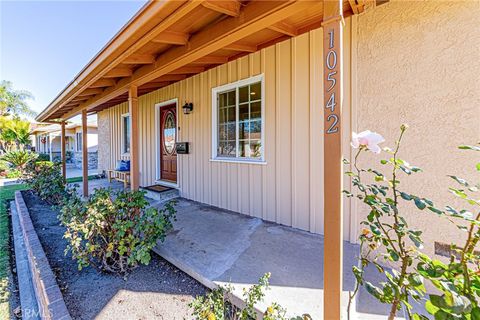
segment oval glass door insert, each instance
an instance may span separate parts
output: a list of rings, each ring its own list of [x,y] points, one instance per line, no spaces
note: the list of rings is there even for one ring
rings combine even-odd
[[[172,112],[168,112],[164,119],[163,133],[164,137],[163,142],[164,140],[164,146],[165,150],[168,154],[172,154],[174,152],[175,146],[175,142],[176,128],[174,115]]]

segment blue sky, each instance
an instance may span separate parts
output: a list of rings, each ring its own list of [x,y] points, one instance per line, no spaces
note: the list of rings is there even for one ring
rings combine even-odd
[[[0,80],[7,80],[12,81],[15,88],[28,90],[35,96],[35,100],[30,102],[31,107],[38,112],[47,106],[53,99],[137,11],[146,2],[142,0],[108,1],[22,1],[16,0],[10,1],[0,0]]]

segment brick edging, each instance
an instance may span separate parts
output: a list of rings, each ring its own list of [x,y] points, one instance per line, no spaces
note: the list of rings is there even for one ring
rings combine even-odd
[[[39,239],[31,220],[30,215],[22,195],[20,191],[15,191],[15,202],[25,245],[28,262],[32,277],[33,285],[40,313],[41,319],[52,320],[65,320],[72,319],[66,306],[61,292]]]

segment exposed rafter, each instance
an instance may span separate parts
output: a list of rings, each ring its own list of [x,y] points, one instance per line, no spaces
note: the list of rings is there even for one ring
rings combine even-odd
[[[131,69],[127,67],[116,67],[116,68],[111,70],[104,75],[105,78],[109,78],[126,77],[130,76],[133,74],[132,69]]]
[[[196,8],[201,5],[201,1],[189,1],[163,19],[163,21],[147,32],[139,39],[135,39],[129,44],[131,34],[141,32],[141,30],[152,17],[158,16],[166,6],[166,1],[153,1],[148,3],[132,20],[133,22],[124,28],[115,39],[110,42],[81,72],[55,99],[36,119],[40,121],[45,120],[50,118],[57,106],[66,103],[74,96],[76,92],[86,89],[96,81],[103,77],[104,73],[112,69],[124,60],[125,58],[134,53],[148,43],[155,37],[169,28],[192,12]],[[112,51],[117,50],[119,46],[124,46],[125,50],[119,54],[111,57]]]
[[[220,21],[200,32],[191,36],[187,46],[176,47],[168,50],[157,58],[155,64],[143,66],[134,72],[131,77],[120,80],[115,87],[107,88],[104,93],[98,95],[90,99],[75,109],[65,115],[65,117],[70,117],[78,113],[80,109],[87,108],[91,109],[125,92],[132,83],[141,85],[161,76],[172,72],[177,73],[176,69],[182,70],[181,68],[205,56],[223,48],[233,43],[238,42],[244,38],[262,29],[267,28],[297,13],[311,8],[313,2],[305,1],[256,1],[250,3],[242,9],[241,17],[237,18],[231,17]]]
[[[116,81],[113,79],[100,79],[98,80],[89,87],[92,88],[102,88],[112,86],[116,84]]]
[[[247,44],[243,43],[232,43],[234,44],[227,45],[224,49],[233,51],[244,52],[252,53],[258,50],[256,45]]]
[[[171,72],[171,74],[179,75],[186,74],[191,74],[203,72],[205,69],[204,67],[198,66],[185,66],[174,70],[174,71]]]
[[[184,79],[188,76],[181,74],[167,74],[151,81],[151,82],[155,82],[172,81],[179,81]]]
[[[203,6],[207,8],[230,16],[237,17],[239,17],[241,4],[238,0],[207,0],[202,3]]]
[[[185,45],[187,44],[189,39],[189,35],[185,33],[176,32],[170,31],[165,31],[160,34],[151,40],[152,42],[156,43],[160,43],[178,45]]]
[[[127,64],[150,64],[155,62],[155,56],[147,54],[133,54],[124,60],[122,63]]]
[[[103,89],[101,88],[90,88],[85,90],[78,95],[78,97],[87,96],[98,94],[103,92]]]
[[[222,56],[205,56],[191,63],[194,64],[223,64],[227,62],[228,62],[228,57]]]
[[[287,23],[283,22],[278,22],[269,27],[269,29],[292,37],[298,35],[298,30],[293,26]]]

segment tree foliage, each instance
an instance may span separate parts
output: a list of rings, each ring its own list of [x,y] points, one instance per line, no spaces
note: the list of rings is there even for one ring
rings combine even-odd
[[[30,136],[30,122],[21,119],[17,117],[10,117],[0,116],[0,140],[1,146],[4,151],[15,150],[22,150],[31,143]]]
[[[22,115],[27,116],[34,116],[37,114],[28,106],[27,100],[33,99],[33,95],[29,91],[23,90],[14,90],[12,82],[3,80],[0,83],[0,116],[6,116],[10,115],[14,116],[18,116]]]

